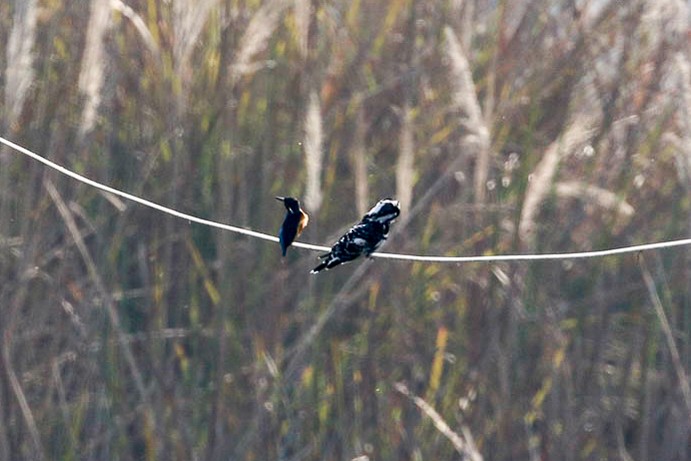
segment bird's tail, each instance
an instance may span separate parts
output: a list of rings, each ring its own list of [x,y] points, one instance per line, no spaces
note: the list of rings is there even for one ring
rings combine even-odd
[[[311,270],[310,274],[315,274],[325,269],[331,268],[329,266],[329,265],[333,260],[329,259],[330,256],[332,256],[331,252],[317,256],[319,257],[319,259],[323,260],[318,266]]]
[[[316,274],[321,271],[327,268],[327,262],[323,262],[310,271],[311,274]]]

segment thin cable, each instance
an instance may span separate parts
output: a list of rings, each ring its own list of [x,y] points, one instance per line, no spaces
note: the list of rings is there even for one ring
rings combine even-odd
[[[400,260],[425,262],[448,263],[488,262],[512,261],[577,259],[593,258],[682,246],[691,245],[691,238],[666,241],[592,251],[543,254],[488,255],[480,256],[440,256],[403,254],[379,252],[372,253],[371,257]],[[193,216],[155,203],[97,182],[72,171],[0,136],[1,143],[57,171],[78,181],[104,191],[176,217],[200,224],[225,230],[273,242],[279,241],[276,236],[240,227],[225,224]],[[293,242],[292,246],[306,249],[325,252],[331,251],[329,247],[307,243]]]
[[[17,151],[36,160],[53,169],[78,181],[104,191],[138,203],[179,218],[205,225],[257,238],[274,242],[279,242],[278,237],[244,228],[229,225],[193,216],[158,204],[111,187],[97,182],[72,171],[45,158],[19,145],[0,137],[0,142]],[[293,246],[320,251],[329,251],[330,248],[316,245],[294,242]]]
[[[675,247],[680,246],[691,245],[691,238],[636,245],[610,249],[580,252],[542,254],[487,255],[483,256],[454,257],[436,256],[422,256],[388,253],[373,253],[372,256],[376,256],[381,258],[427,262],[450,263],[477,262],[519,261],[534,260],[579,259],[609,256],[658,249]]]

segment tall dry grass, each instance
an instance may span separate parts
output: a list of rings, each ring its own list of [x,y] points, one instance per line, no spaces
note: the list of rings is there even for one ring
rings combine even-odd
[[[35,40],[38,6],[36,0],[31,0],[24,2],[18,2],[15,6],[11,30],[6,43],[6,69],[4,81],[4,104],[6,113],[5,117],[6,127],[11,127],[15,123],[23,108],[27,93],[33,81],[34,75],[34,59],[33,48]]]
[[[90,8],[89,22],[86,34],[84,52],[81,63],[78,85],[85,98],[81,124],[78,132],[82,138],[91,131],[95,124],[101,100],[105,75],[106,55],[104,40],[108,33],[111,19],[111,2],[107,0],[92,0]]]
[[[5,149],[0,174],[0,459],[311,459],[315,460],[372,459],[649,459],[675,461],[689,458],[688,379],[691,330],[688,251],[669,251],[591,260],[459,265],[364,259],[312,277],[315,255],[295,248],[283,259],[277,245],[184,222],[113,199],[61,177]],[[582,2],[527,0],[512,5],[481,0],[444,2],[178,1],[92,1],[89,10],[68,2],[0,2],[0,36],[7,44],[0,56],[0,123],[14,140],[88,176],[186,212],[268,232],[277,231],[285,212],[272,196],[298,195],[312,215],[303,239],[329,245],[379,198],[395,193],[404,206],[384,249],[423,254],[493,254],[602,248],[689,236],[688,132],[689,92],[688,5],[680,1]]]
[[[307,209],[315,212],[319,210],[323,200],[322,180],[323,168],[323,133],[321,111],[321,107],[319,96],[314,92],[310,92],[308,99],[304,121],[304,152],[306,177],[305,182],[305,192],[304,201]]]

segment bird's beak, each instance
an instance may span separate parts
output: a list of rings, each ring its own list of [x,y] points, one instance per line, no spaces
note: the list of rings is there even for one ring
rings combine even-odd
[[[280,201],[285,201],[285,197],[276,196],[275,198]]]

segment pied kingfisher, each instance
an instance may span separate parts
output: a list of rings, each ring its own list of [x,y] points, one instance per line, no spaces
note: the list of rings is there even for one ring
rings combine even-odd
[[[372,209],[367,212],[360,222],[347,231],[333,246],[330,252],[319,257],[324,260],[310,272],[314,274],[326,269],[330,269],[338,265],[355,259],[363,254],[369,257],[383,242],[387,237],[391,223],[400,215],[399,201],[387,198],[379,201]]]

